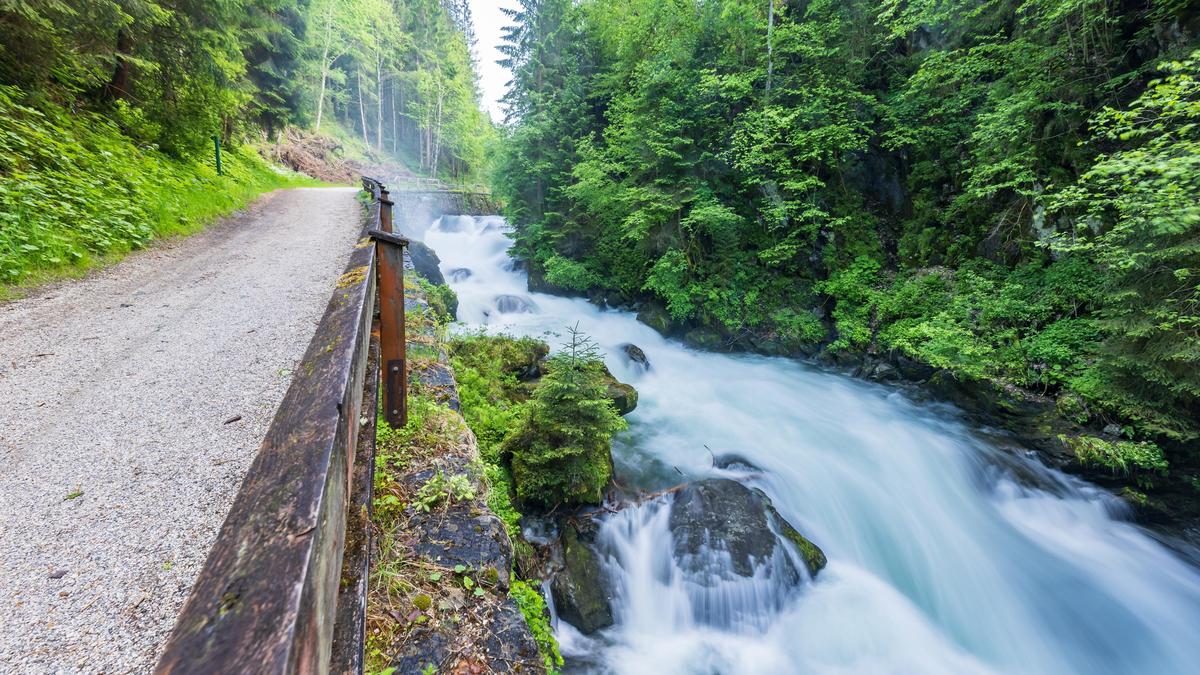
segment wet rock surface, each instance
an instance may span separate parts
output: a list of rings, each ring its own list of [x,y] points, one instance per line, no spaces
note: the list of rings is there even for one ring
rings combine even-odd
[[[597,554],[583,541],[575,528],[568,525],[563,527],[562,542],[563,567],[555,576],[551,583],[551,592],[559,617],[586,634],[611,626],[614,622],[612,610],[612,596]]]
[[[771,526],[773,520],[783,535],[797,547],[808,568],[809,574],[814,576],[825,564],[825,558],[818,548],[782,519],[763,493],[728,479],[710,479],[687,485],[676,494],[669,516],[669,526],[672,533],[675,557],[680,560],[698,556],[704,548],[725,550],[729,553],[732,569],[737,575],[748,577],[753,575],[757,566],[771,560],[780,541]],[[785,558],[787,567],[791,565],[790,558]]]
[[[507,295],[496,296],[494,303],[497,311],[502,314],[531,313],[536,312],[536,305],[529,299],[521,296]]]
[[[495,578],[497,587],[501,590],[508,590],[513,549],[502,522],[493,514],[474,515],[477,510],[468,502],[459,502],[446,511],[429,514],[418,514],[409,522],[423,534],[413,546],[414,552],[440,565],[452,568],[460,564],[471,570],[479,571],[488,578]]]
[[[512,672],[524,673],[541,671],[541,669],[531,669],[527,664],[539,662],[540,658],[537,645],[518,606],[512,598],[507,598],[492,614],[487,638],[484,647],[484,652],[488,658],[488,666],[491,672],[503,673]]]
[[[650,369],[651,367],[648,357],[642,349],[635,344],[627,343],[620,346],[621,351],[626,355],[630,362],[644,372]]]
[[[416,273],[434,285],[444,285],[446,282],[440,270],[440,259],[432,249],[421,241],[411,240],[406,250]]]

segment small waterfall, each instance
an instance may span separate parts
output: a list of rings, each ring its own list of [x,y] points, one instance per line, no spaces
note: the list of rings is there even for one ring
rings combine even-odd
[[[784,589],[774,561],[761,561],[753,577],[733,579],[719,547],[676,561],[668,524],[669,498],[626,509],[604,520],[596,540],[616,596],[615,626],[585,638],[563,621],[556,628],[570,670],[624,674],[907,673],[1107,674],[1156,675],[1196,672],[1200,659],[1200,573],[1135,526],[1120,520],[1112,498],[1096,488],[996,447],[945,407],[915,404],[894,389],[850,379],[788,359],[700,352],[663,338],[627,312],[601,308],[580,299],[529,292],[525,273],[511,264],[504,220],[499,218],[445,217],[425,237],[442,259],[443,271],[463,270],[449,277],[459,297],[459,318],[469,326],[561,342],[564,326],[577,324],[600,344],[612,373],[639,388],[640,402],[614,446],[614,461],[622,485],[654,491],[679,482],[679,472],[694,478],[732,475],[714,466],[713,457],[735,457],[755,469],[747,480],[768,494],[782,516],[824,549],[830,564],[810,583]],[[537,311],[499,314],[495,298],[506,295],[530,299]],[[630,352],[643,354],[652,367],[632,361]]]
[[[749,578],[734,573],[730,553],[717,546],[703,546],[697,554],[676,558],[668,525],[671,496],[662,499],[625,509],[605,520],[597,536],[598,547],[605,560],[606,572],[614,584],[616,600],[614,610],[622,625],[647,633],[704,627],[737,633],[763,633],[783,607],[796,595],[797,569],[804,569],[799,559],[787,564],[784,558],[793,554],[786,545],[777,546],[770,560],[759,561]]]

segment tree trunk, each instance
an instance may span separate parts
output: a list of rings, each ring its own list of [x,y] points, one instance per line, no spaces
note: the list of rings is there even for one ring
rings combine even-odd
[[[436,111],[436,115],[433,127],[433,148],[432,159],[430,167],[430,177],[436,177],[440,158],[441,131],[443,107],[444,90],[440,79],[438,82],[438,89]]]
[[[395,85],[396,87],[394,76],[389,88],[390,92],[392,120],[392,154],[396,156],[397,152],[398,118],[396,104]]]
[[[383,126],[383,112],[384,98],[382,88],[383,84],[382,69],[383,58],[381,53],[377,59],[377,95],[376,118],[376,146],[378,151],[382,153],[384,149],[383,144],[384,124]]]
[[[360,119],[362,127],[362,132],[364,143],[369,151],[370,145],[366,120],[361,73],[361,68],[357,69],[358,92]]]
[[[105,88],[107,98],[114,100],[127,98],[129,94],[131,74],[131,62],[126,58],[133,48],[132,39],[127,30],[121,29],[117,33],[116,57],[117,63],[109,83]]]
[[[319,93],[317,101],[317,112],[314,130],[319,130],[322,121],[323,109],[327,80],[329,73],[330,64],[328,59],[332,38],[332,5],[330,5],[326,14],[326,30],[321,60],[321,68],[319,88]]]

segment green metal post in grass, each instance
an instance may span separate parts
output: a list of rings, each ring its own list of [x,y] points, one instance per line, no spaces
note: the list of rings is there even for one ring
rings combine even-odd
[[[221,155],[221,145],[219,136],[213,136],[215,152],[216,168],[218,175],[223,175]]]

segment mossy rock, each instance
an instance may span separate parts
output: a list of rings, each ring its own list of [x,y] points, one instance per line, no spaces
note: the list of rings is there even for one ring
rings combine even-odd
[[[619,414],[625,415],[631,412],[636,408],[638,401],[638,392],[633,386],[613,380],[607,387],[607,395],[613,402]]]
[[[689,330],[684,334],[683,339],[685,343],[696,348],[708,351],[728,351],[728,344],[726,339],[716,330],[709,328],[702,327]]]
[[[810,576],[815,577],[819,571],[827,565],[827,558],[821,549],[797,531],[789,522],[784,519],[772,505],[769,509],[782,535],[795,546],[806,566]]]
[[[753,576],[757,567],[772,559],[781,540],[772,528],[772,523],[786,540],[795,545],[811,577],[815,576],[827,563],[822,551],[782,518],[764,493],[729,479],[709,479],[689,484],[677,493],[671,507],[669,521],[676,559],[682,561],[699,554],[702,548],[716,547],[728,552],[733,572],[742,577]],[[787,557],[785,567],[789,569],[788,575],[795,582],[800,578]]]
[[[586,634],[594,633],[613,624],[612,596],[598,556],[580,538],[576,529],[568,524],[563,527],[562,541],[564,566],[555,576],[551,583],[551,590],[558,616]]]
[[[678,327],[670,315],[665,306],[656,302],[649,302],[638,311],[637,315],[637,319],[644,324],[650,327],[664,336],[670,336],[677,332]]]

